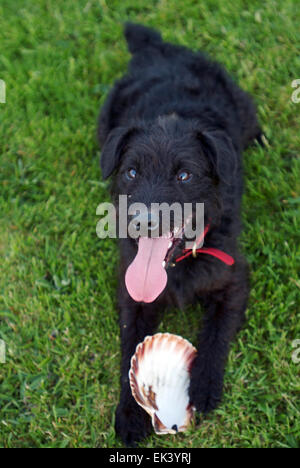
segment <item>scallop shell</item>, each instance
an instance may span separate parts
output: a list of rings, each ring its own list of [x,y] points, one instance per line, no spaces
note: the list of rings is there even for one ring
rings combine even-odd
[[[147,336],[144,341],[137,346],[135,354],[131,357],[131,367],[129,373],[129,377],[132,394],[139,405],[151,416],[154,429],[157,434],[175,433],[185,431],[190,423],[194,413],[194,409],[190,403],[188,392],[190,380],[190,371],[192,363],[196,355],[196,349],[186,340],[179,336],[166,333],[159,333],[152,336]]]

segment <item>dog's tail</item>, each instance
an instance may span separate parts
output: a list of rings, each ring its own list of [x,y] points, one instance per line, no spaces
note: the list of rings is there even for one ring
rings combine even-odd
[[[163,42],[161,36],[157,31],[145,26],[138,24],[127,22],[125,24],[124,33],[128,44],[129,50],[132,54],[138,53],[144,49],[150,47],[152,47],[160,49]]]

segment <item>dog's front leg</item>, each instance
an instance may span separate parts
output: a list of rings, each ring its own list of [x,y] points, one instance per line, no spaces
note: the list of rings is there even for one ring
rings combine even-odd
[[[127,305],[120,306],[120,319],[121,341],[122,360],[121,365],[121,393],[120,402],[117,408],[115,426],[117,434],[121,437],[125,444],[131,446],[148,435],[151,430],[151,425],[150,418],[144,410],[137,404],[132,396],[129,381],[128,374],[130,367],[130,360],[135,351],[137,344],[141,342],[148,335],[152,335],[158,324],[158,318],[157,308],[150,304],[139,304],[130,300]]]
[[[224,370],[229,351],[230,342],[241,327],[243,323],[248,296],[248,285],[246,269],[242,268],[233,275],[232,281],[224,290],[207,295],[204,302],[205,311],[203,327],[200,336],[197,356],[194,362],[191,373],[190,398],[197,411],[207,413],[215,408],[218,404],[222,395]]]

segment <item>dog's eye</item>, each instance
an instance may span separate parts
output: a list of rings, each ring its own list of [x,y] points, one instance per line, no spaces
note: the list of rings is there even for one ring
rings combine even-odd
[[[136,178],[137,175],[137,171],[133,168],[131,168],[126,171],[126,175],[127,179],[131,180]]]
[[[188,181],[192,178],[192,174],[186,171],[180,171],[177,175],[177,180],[181,182],[186,182]]]

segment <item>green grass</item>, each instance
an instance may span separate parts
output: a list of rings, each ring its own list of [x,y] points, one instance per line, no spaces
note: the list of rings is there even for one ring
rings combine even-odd
[[[7,83],[7,103],[0,105],[0,245],[1,263],[0,286],[0,338],[7,344],[7,363],[0,365],[0,447],[121,447],[114,433],[114,414],[119,392],[119,338],[115,300],[117,257],[116,241],[100,241],[95,234],[97,205],[108,198],[107,184],[102,183],[98,163],[99,151],[95,136],[98,111],[110,86],[125,70],[129,57],[122,34],[122,22],[127,18],[160,28],[165,39],[197,49],[203,49],[225,65],[243,87],[254,95],[265,134],[270,144],[266,149],[254,147],[245,153],[246,186],[243,207],[244,231],[241,242],[252,269],[252,290],[247,324],[232,347],[226,373],[224,398],[220,407],[186,434],[175,436],[152,436],[140,445],[148,447],[296,447],[300,445],[299,373],[300,365],[292,362],[292,341],[300,337],[299,302],[300,295],[299,264],[299,128],[300,104],[293,104],[291,82],[300,76],[300,11],[295,0],[284,0],[224,2],[220,0],[148,0],[87,0],[58,2],[54,0],[2,0],[0,4],[0,78]],[[191,308],[184,312],[171,310],[166,315],[159,329],[180,334],[194,342],[201,311]]]

